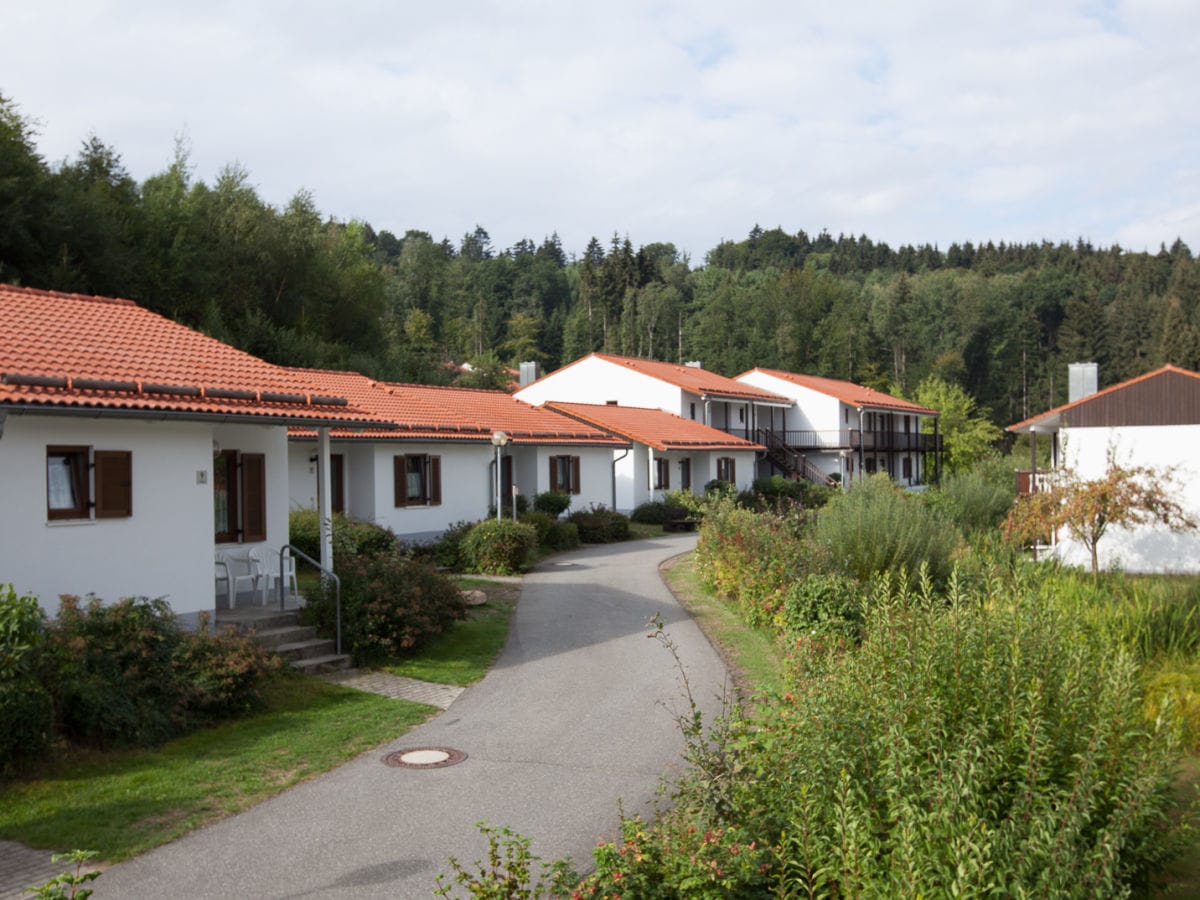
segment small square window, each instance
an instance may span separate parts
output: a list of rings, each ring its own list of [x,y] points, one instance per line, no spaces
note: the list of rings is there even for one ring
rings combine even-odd
[[[49,519],[75,519],[88,517],[89,504],[88,463],[88,447],[47,447],[47,510]]]

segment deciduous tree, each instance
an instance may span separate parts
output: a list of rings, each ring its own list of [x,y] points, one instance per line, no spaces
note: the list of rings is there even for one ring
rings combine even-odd
[[[1064,529],[1089,551],[1093,575],[1099,571],[1098,544],[1111,528],[1130,528],[1157,523],[1172,531],[1187,531],[1197,528],[1196,519],[1174,499],[1173,469],[1158,469],[1149,466],[1121,465],[1110,451],[1104,476],[1096,479],[1084,479],[1074,470],[1065,467],[1056,472],[1049,488],[1019,499],[1010,512],[1004,526],[1005,537],[1026,544],[1031,544],[1051,533]]]

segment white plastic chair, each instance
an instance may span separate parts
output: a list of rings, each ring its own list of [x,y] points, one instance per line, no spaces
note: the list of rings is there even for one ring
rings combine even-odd
[[[249,555],[261,581],[263,592],[263,600],[264,606],[279,583],[281,551],[266,547],[256,547],[250,550]],[[298,592],[295,558],[289,552],[283,555],[284,578],[291,595],[295,596]]]
[[[222,571],[217,574],[216,581],[225,583],[229,607],[235,607],[243,583],[248,583],[252,600],[258,588],[260,577],[257,570],[257,565],[249,556],[242,557],[228,551],[217,551],[215,559],[216,568]]]

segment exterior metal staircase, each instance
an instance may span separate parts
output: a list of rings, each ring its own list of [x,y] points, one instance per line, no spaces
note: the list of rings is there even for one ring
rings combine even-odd
[[[837,483],[811,462],[801,453],[791,448],[777,433],[770,429],[758,429],[756,435],[759,443],[766,447],[766,455],[771,462],[785,473],[786,477],[796,480],[805,480],[829,487],[834,487]]]

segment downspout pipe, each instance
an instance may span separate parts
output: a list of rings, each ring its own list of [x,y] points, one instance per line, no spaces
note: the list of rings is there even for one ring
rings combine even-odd
[[[617,511],[617,488],[616,469],[617,463],[626,458],[631,453],[631,448],[626,448],[619,457],[614,454],[612,466],[612,477],[611,481],[612,487],[612,510]]]

